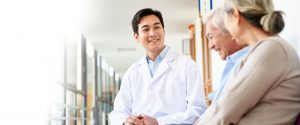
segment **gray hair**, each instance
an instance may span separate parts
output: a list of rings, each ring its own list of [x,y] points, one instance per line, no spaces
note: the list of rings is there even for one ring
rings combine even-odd
[[[283,12],[281,11],[276,11],[274,10],[274,6],[272,0],[225,0],[225,6],[224,8],[227,13],[232,13],[233,9],[236,8],[239,12],[248,22],[257,27],[271,34],[276,34],[280,33],[283,29],[285,25],[283,18]]]
[[[223,19],[224,17],[224,13],[222,9],[223,8],[216,8],[212,10],[204,16],[203,21],[206,25],[209,22],[211,22],[212,26],[221,30],[225,35],[230,34],[228,30],[225,27]]]

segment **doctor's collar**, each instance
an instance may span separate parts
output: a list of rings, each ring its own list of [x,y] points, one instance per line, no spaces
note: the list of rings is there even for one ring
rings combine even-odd
[[[170,47],[165,45],[164,49],[160,52],[160,53],[155,59],[153,62],[157,61],[158,59],[163,60],[167,53],[170,48]],[[148,57],[147,53],[146,56],[147,63],[149,63],[149,61],[153,61]]]

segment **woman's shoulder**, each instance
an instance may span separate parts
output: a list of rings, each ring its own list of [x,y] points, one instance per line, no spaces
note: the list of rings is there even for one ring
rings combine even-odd
[[[286,50],[287,48],[288,42],[283,39],[282,38],[278,36],[273,36],[275,37],[270,37],[260,42],[255,48],[259,49],[263,49],[263,51],[267,51],[276,52],[283,50]]]

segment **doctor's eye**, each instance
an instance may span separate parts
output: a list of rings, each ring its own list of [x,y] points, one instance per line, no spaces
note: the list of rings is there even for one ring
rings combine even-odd
[[[146,28],[142,29],[142,32],[148,32],[149,30],[149,28]]]

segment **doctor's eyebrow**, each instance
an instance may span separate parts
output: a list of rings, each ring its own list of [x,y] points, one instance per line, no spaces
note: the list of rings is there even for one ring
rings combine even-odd
[[[151,26],[149,25],[143,25],[142,27],[141,25],[141,30],[143,28],[147,28]],[[153,24],[154,26],[157,25],[163,25],[159,22],[157,22]]]
[[[141,28],[141,29],[151,27],[148,25],[143,25]]]
[[[152,25],[163,25],[159,22],[157,22]]]

